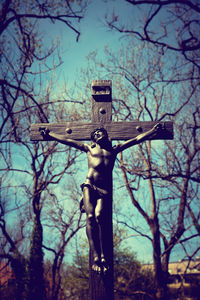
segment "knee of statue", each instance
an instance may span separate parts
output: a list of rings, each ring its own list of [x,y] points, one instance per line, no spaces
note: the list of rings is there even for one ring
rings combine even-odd
[[[96,218],[97,223],[102,223],[102,216],[101,212],[96,212],[95,216]]]
[[[94,214],[90,213],[87,215],[87,220],[90,225],[94,224],[95,222],[95,218]]]

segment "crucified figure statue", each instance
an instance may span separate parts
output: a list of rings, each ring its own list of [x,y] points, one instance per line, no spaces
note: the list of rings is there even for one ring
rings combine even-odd
[[[83,143],[79,141],[67,138],[65,135],[57,134],[50,131],[46,128],[41,128],[40,133],[44,138],[48,137],[52,140],[55,140],[61,143],[78,149],[87,153],[88,163],[88,173],[85,181],[81,186],[83,195],[82,202],[82,208],[86,213],[87,222],[86,227],[86,231],[90,247],[94,256],[93,259],[94,262],[92,266],[93,271],[99,273],[108,271],[109,266],[109,262],[106,261],[105,253],[104,249],[105,245],[104,238],[106,235],[106,229],[104,225],[104,212],[106,211],[107,205],[112,199],[112,172],[117,154],[122,151],[155,136],[162,128],[162,124],[158,123],[151,129],[140,134],[134,138],[113,146],[108,136],[107,131],[103,128],[95,129],[91,134],[91,138],[92,142],[91,145]]]

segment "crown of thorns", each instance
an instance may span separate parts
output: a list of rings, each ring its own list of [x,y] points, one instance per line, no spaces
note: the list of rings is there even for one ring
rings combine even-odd
[[[95,133],[98,131],[102,131],[108,138],[108,134],[105,128],[99,128],[95,129],[95,130],[91,132],[91,140],[94,141],[95,141],[95,137],[94,139]]]

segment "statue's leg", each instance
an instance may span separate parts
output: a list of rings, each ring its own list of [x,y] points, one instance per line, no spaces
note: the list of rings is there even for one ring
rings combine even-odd
[[[104,200],[105,199],[101,198],[97,200],[97,204],[95,210],[95,215],[99,228],[99,236],[101,255],[101,266],[103,271],[106,272],[108,269],[108,262],[106,261],[105,252],[105,243],[106,233],[107,235],[104,219],[104,213],[105,205]]]
[[[98,225],[99,229],[99,239],[100,245],[101,257],[103,254],[103,245],[102,240],[103,242],[102,229],[102,223],[103,219],[102,221],[103,205],[103,199],[101,198],[97,200],[97,203],[95,209],[95,215],[96,221]]]
[[[93,267],[92,267],[94,271],[100,272],[101,271],[100,264],[100,254],[99,233],[99,229],[95,216],[95,207],[96,202],[95,200],[91,198],[95,196],[92,190],[89,186],[84,186],[83,191],[83,196],[84,206],[87,218],[86,231],[90,247],[91,251],[92,250],[94,262]]]

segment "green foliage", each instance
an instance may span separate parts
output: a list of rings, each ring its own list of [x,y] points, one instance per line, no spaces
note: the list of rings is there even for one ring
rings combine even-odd
[[[131,297],[136,292],[145,292],[149,294],[154,294],[153,276],[152,272],[143,269],[141,263],[137,259],[136,254],[127,249],[122,249],[124,250],[116,249],[114,257],[114,280],[116,295],[117,299],[128,299],[125,297]]]
[[[65,267],[64,272],[63,270],[62,288],[64,295],[62,296],[68,297],[67,299],[73,300],[77,299],[86,300],[88,299],[88,291],[89,273],[88,275],[89,266],[88,255],[83,255],[77,254],[72,265]]]
[[[133,296],[135,292],[139,292],[146,293],[151,295],[154,294],[153,275],[151,271],[145,270],[142,267],[142,266],[138,260],[135,253],[131,253],[129,250],[116,247],[115,251],[114,260],[114,279],[115,299],[120,300],[130,299],[129,297]],[[89,277],[88,270],[89,272],[89,266],[88,255],[81,255],[79,252],[75,257],[72,265],[66,266],[62,276],[62,284],[63,296],[68,297],[67,299],[73,300],[77,299],[86,300],[88,299]]]

